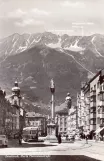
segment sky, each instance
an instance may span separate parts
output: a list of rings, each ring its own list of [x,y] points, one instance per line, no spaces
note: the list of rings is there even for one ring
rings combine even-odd
[[[104,0],[0,0],[0,38],[6,37],[15,33],[23,34],[24,33],[34,33],[47,31],[56,33],[60,34],[79,35],[90,35],[95,33],[104,34],[104,16],[103,12],[104,8]]]

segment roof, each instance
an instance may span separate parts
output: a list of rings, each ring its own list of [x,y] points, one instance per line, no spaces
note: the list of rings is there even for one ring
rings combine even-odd
[[[69,109],[65,108],[61,110],[56,112],[56,114],[68,114],[68,110]]]
[[[89,89],[89,86],[92,81],[100,75],[101,75],[103,69],[101,70],[97,73],[96,74],[94,77],[87,82],[86,83],[82,88],[86,93]]]
[[[27,112],[26,115],[26,117],[46,117],[41,114],[33,112]]]
[[[55,107],[55,112],[62,110],[67,106],[65,105],[67,104],[63,103],[60,105]]]
[[[101,75],[102,70],[100,70],[88,83],[90,83],[96,78],[100,75]]]
[[[18,87],[14,87],[13,86],[12,91],[16,91],[21,89]]]
[[[88,83],[90,82],[86,83],[84,87],[82,89],[85,93],[89,91],[90,89],[90,83]]]
[[[23,128],[23,130],[37,130],[39,128],[37,127],[27,127]]]

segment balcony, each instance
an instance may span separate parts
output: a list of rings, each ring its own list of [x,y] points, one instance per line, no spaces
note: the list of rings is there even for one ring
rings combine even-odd
[[[92,107],[96,107],[96,102],[90,102],[90,109]]]
[[[102,89],[100,89],[99,94],[100,94],[104,93],[104,90]]]
[[[90,131],[95,130],[96,130],[96,125],[90,125]]]
[[[93,119],[91,118],[96,118],[96,113],[90,113],[90,118]]]
[[[100,118],[104,118],[104,113],[100,113],[99,116]]]
[[[104,106],[104,100],[102,100],[99,102],[99,106]]]
[[[92,90],[91,92],[90,90],[90,98],[92,96],[96,96],[96,90]]]

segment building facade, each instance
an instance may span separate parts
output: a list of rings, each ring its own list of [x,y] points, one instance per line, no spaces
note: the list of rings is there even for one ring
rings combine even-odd
[[[12,94],[8,99],[11,105],[11,110],[10,108],[11,114],[11,123],[12,135],[16,134],[17,133],[22,133],[23,126],[24,128],[25,126],[25,110],[23,106],[22,97],[21,98],[20,88],[18,86],[18,82],[16,81],[13,88],[12,89]]]
[[[83,131],[98,134],[100,134],[101,130],[103,130],[104,124],[104,70],[101,70],[87,83],[81,88],[81,92],[77,97],[77,104],[79,116],[79,120],[78,123],[79,127],[81,126],[81,122],[83,122]],[[84,106],[84,116],[85,114],[84,120],[81,114],[83,108]],[[83,100],[83,103],[84,104],[81,104],[82,100]],[[83,94],[83,99],[82,98],[82,92]]]
[[[9,113],[10,111],[9,110],[11,106],[9,102],[7,101],[6,96],[6,92],[4,90],[0,89],[0,134],[6,134],[7,130],[7,125],[8,121],[10,121]]]
[[[77,93],[77,103],[78,117],[78,128],[79,128],[81,132],[85,131],[86,127],[86,114],[85,101],[85,96],[83,88],[85,85],[85,83],[82,83],[81,86],[81,91],[78,95]]]
[[[68,119],[68,129],[67,134],[70,135],[75,135],[76,132],[77,134],[78,124],[78,118],[77,107],[73,107],[73,105],[70,110],[69,108]]]
[[[41,114],[33,112],[27,112],[26,115],[25,119],[25,123],[26,127],[31,126],[37,126],[39,130],[39,135],[42,136],[46,136],[47,132],[47,118]]]
[[[55,121],[58,128],[58,135],[59,133],[63,136],[66,135],[68,132],[68,109],[67,108],[56,112]]]

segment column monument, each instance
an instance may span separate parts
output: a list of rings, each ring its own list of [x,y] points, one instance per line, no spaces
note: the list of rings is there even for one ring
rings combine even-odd
[[[47,132],[46,141],[49,141],[50,143],[54,143],[58,142],[56,135],[56,131],[55,116],[55,98],[54,100],[55,94],[55,85],[53,79],[51,79],[50,84],[50,90],[52,95],[51,98],[51,117],[48,121],[47,128]]]

